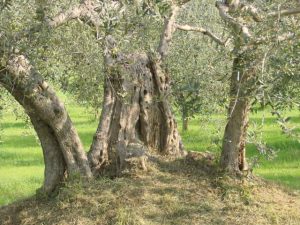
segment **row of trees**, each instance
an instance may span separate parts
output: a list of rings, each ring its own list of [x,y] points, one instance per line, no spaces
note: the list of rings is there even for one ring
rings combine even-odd
[[[54,191],[65,178],[74,174],[90,179],[103,173],[112,172],[116,175],[129,168],[132,157],[136,158],[144,169],[147,157],[153,149],[162,154],[178,157],[185,154],[183,146],[169,101],[171,94],[180,108],[185,126],[189,117],[200,108],[206,108],[213,111],[215,105],[224,104],[224,99],[229,96],[228,119],[224,134],[220,164],[221,168],[233,174],[238,174],[243,170],[247,170],[246,153],[246,141],[249,111],[255,99],[267,105],[266,99],[275,99],[278,89],[288,92],[278,81],[286,78],[274,62],[281,59],[283,51],[287,56],[294,55],[293,62],[297,66],[299,41],[299,20],[296,15],[300,12],[299,2],[267,1],[218,1],[214,4],[209,1],[198,2],[188,1],[127,1],[85,0],[71,7],[67,6],[67,2],[52,2],[45,0],[37,0],[26,3],[19,1],[1,1],[1,53],[0,84],[23,107],[31,122],[42,145],[45,164],[45,180],[41,190],[48,194]],[[82,143],[65,107],[48,83],[46,79],[78,97],[78,101],[83,101],[97,108],[103,103],[98,127],[88,154],[84,151]],[[199,27],[199,22],[206,22],[213,27]],[[225,84],[230,70],[229,89]],[[204,67],[202,61],[207,62],[209,67]],[[180,58],[186,60],[178,64]],[[210,39],[214,44],[206,42]],[[279,50],[278,46],[286,46]],[[228,94],[224,94],[228,88]]]

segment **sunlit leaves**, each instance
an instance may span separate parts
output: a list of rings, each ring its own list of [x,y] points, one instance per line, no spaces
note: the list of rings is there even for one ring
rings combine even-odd
[[[0,3],[0,12],[6,9],[9,9],[12,3],[12,0],[1,0]]]

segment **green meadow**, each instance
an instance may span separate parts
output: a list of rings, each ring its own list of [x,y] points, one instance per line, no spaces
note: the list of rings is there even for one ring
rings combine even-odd
[[[43,178],[43,158],[41,148],[32,128],[21,119],[17,120],[15,116],[11,113],[5,113],[1,121],[1,125],[4,129],[0,145],[0,205],[5,205],[17,200],[33,195],[36,189],[41,186]],[[291,189],[300,190],[300,143],[296,140],[290,137],[283,135],[280,128],[276,122],[276,118],[272,116],[270,112],[259,112],[251,115],[251,129],[255,130],[254,128],[263,124],[262,128],[263,132],[261,136],[258,131],[258,137],[265,142],[276,151],[276,157],[271,160],[266,159],[265,155],[259,154],[254,145],[249,143],[247,147],[249,162],[256,157],[260,159],[254,169],[254,174],[259,175],[267,179],[283,185]],[[225,121],[225,117],[220,115],[214,115],[208,119],[199,117],[191,120],[189,126],[189,131],[181,133],[184,145],[187,150],[200,151],[211,151],[219,153],[220,147]],[[67,103],[66,106],[83,142],[86,150],[91,143],[93,134],[97,126],[97,122],[93,114],[84,108],[73,103]],[[297,111],[287,112],[292,118],[290,123],[296,126],[300,121],[300,113]]]

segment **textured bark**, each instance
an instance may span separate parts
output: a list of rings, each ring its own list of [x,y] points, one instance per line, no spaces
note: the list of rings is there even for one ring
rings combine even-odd
[[[163,31],[161,35],[160,42],[157,51],[160,54],[161,58],[162,59],[163,59],[167,56],[169,47],[169,43],[171,42],[173,35],[176,29],[176,17],[180,8],[178,6],[174,5],[172,5],[172,8],[170,16],[167,18],[165,18],[165,21]]]
[[[248,169],[246,161],[245,153],[246,149],[245,148],[247,131],[248,123],[248,115],[250,106],[248,98],[243,100],[237,100],[234,110],[231,116],[228,120],[225,130],[222,150],[221,159],[221,167],[226,170],[230,172],[237,172]]]
[[[116,99],[112,89],[112,87],[109,79],[106,79],[104,86],[104,92],[103,105],[99,124],[96,132],[93,138],[93,141],[88,155],[89,161],[92,166],[94,172],[99,171],[102,166],[108,162],[108,156],[109,138],[111,130],[111,126],[113,118],[113,114],[115,107]]]
[[[225,129],[221,156],[220,161],[221,168],[231,173],[235,173],[237,174],[244,170],[248,169],[247,166],[245,149],[248,123],[248,115],[250,108],[250,95],[253,87],[251,79],[252,79],[255,72],[246,62],[250,62],[250,57],[247,57],[247,52],[240,53],[242,48],[252,37],[247,24],[245,23],[241,23],[240,20],[232,16],[236,11],[240,9],[241,5],[239,0],[234,0],[232,1],[216,2],[216,7],[218,8],[220,17],[229,24],[236,38],[234,44],[237,55],[233,62],[232,73],[230,84],[230,102],[228,112],[228,121]]]
[[[145,161],[150,149],[154,149],[163,154],[178,156],[184,153],[183,146],[177,128],[177,124],[173,116],[167,97],[169,93],[169,77],[162,68],[162,60],[166,57],[173,33],[176,29],[175,24],[175,20],[179,7],[173,4],[170,16],[165,21],[159,45],[157,49],[157,54],[152,55],[142,54],[129,54],[127,55],[115,53],[116,45],[114,39],[110,36],[106,36],[105,49],[105,60],[107,77],[105,84],[104,103],[99,125],[93,140],[91,148],[88,155],[91,168],[94,174],[96,174],[103,170],[107,164],[117,166],[113,170],[118,174],[131,168],[133,164],[139,164],[138,166],[145,170],[146,168]]]
[[[35,130],[38,136],[42,146],[45,166],[44,175],[44,182],[41,190],[43,193],[50,194],[55,191],[55,189],[59,187],[63,180],[64,180],[66,171],[66,167],[62,152],[60,150],[59,144],[56,139],[51,128],[38,117],[39,116],[31,113],[30,112],[29,116]]]
[[[42,189],[49,192],[55,189],[55,188],[63,178],[65,166],[69,175],[79,174],[85,177],[90,177],[92,176],[88,161],[81,142],[77,133],[67,113],[63,104],[58,98],[55,93],[42,78],[32,67],[26,58],[22,55],[12,55],[5,69],[3,69],[0,75],[0,84],[4,86],[24,108],[26,112],[29,116],[40,139],[43,149],[46,168],[45,171],[45,181]]]
[[[224,135],[222,151],[220,163],[222,168],[230,172],[237,173],[243,170],[247,170],[248,166],[246,160],[246,142],[248,123],[248,116],[250,108],[250,95],[252,91],[252,84],[255,72],[250,68],[245,68],[243,56],[234,59],[233,66],[233,70],[231,79],[230,102],[228,113],[228,121],[226,126]]]
[[[141,169],[146,169],[145,161],[150,149],[154,149],[163,154],[168,154],[176,156],[183,154],[183,148],[180,137],[177,130],[177,125],[167,100],[167,96],[169,85],[169,78],[163,73],[159,63],[154,59],[144,54],[131,54],[127,55],[119,54],[114,56],[106,56],[108,78],[105,83],[105,90],[104,103],[100,122],[89,153],[89,160],[94,173],[98,173],[108,164],[116,168],[113,169],[119,174],[131,167],[132,162],[137,163]]]
[[[177,125],[176,121],[174,117],[170,106],[168,102],[168,98],[167,97],[169,93],[169,82],[170,80],[168,75],[164,72],[162,68],[162,64],[161,60],[151,59],[150,57],[150,68],[154,78],[155,82],[154,84],[156,87],[160,101],[158,105],[162,114],[163,121],[161,121],[162,125],[161,130],[161,136],[162,140],[160,146],[162,146],[163,151],[165,154],[169,154],[178,155],[182,154],[183,150],[181,139],[178,132]]]

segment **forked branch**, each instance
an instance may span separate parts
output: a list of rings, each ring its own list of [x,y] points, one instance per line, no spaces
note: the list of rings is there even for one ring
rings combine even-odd
[[[298,14],[300,14],[300,7],[296,7],[298,8],[290,9],[279,10],[268,13],[268,17],[281,17],[293,15]]]
[[[218,37],[210,31],[205,29],[201,27],[195,27],[187,25],[183,25],[175,24],[175,27],[180,30],[186,31],[190,31],[199,32],[203,34],[204,35],[206,35],[212,39],[212,40],[221,45],[226,46],[229,40],[230,39],[224,40],[222,40],[222,39]]]
[[[236,29],[240,32],[242,33],[244,40],[249,40],[251,37],[251,35],[247,26],[241,21],[233,17],[228,13],[229,9],[229,7],[225,4],[221,2],[216,2],[216,6],[219,11],[219,14],[222,19],[230,24]]]

